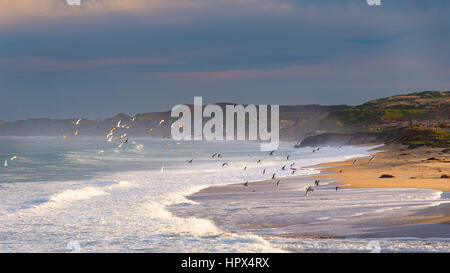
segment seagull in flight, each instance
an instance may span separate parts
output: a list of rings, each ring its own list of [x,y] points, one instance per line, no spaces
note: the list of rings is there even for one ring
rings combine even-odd
[[[309,192],[313,192],[314,190],[312,186],[308,186],[306,189],[306,193],[305,196],[309,196],[308,195]]]
[[[120,119],[115,127],[116,128],[131,128],[126,124],[122,125],[121,122],[122,122]]]
[[[158,125],[162,125],[160,124],[164,123],[165,120],[163,119],[161,120],[160,120]]]
[[[82,119],[81,118],[77,120],[73,122],[71,122],[75,125],[79,125]]]

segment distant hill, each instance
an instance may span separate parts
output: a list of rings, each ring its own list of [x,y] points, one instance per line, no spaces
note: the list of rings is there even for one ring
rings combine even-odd
[[[399,142],[414,147],[424,145],[440,147],[446,147],[450,146],[450,91],[425,91],[423,92],[393,96],[370,101],[358,106],[330,112],[326,119],[330,123],[335,122],[335,126],[339,130],[327,132],[327,137],[321,136],[313,136],[308,138],[303,141],[301,146],[312,146],[327,143],[332,143],[336,144],[349,143],[355,144],[362,143],[366,143],[368,139],[380,142]]]
[[[72,123],[78,119],[78,116],[71,119],[59,119],[35,118],[11,122],[0,123],[0,136],[49,136],[72,135],[78,129],[78,137],[89,136],[93,136],[104,137],[119,121],[130,126],[126,130],[129,137],[155,137],[170,136],[171,124],[178,119],[170,117],[171,111],[164,112],[153,112],[136,114],[134,123],[131,120],[131,116],[121,113],[113,117],[102,120],[93,120],[83,119],[77,127]],[[318,105],[290,105],[286,106],[280,106],[280,136],[282,140],[290,140],[295,141],[307,135],[317,134],[334,129],[336,123],[326,119],[332,111],[344,110],[350,107],[345,105],[324,106]],[[216,103],[222,108],[233,103]],[[162,119],[164,121],[160,126],[159,123]]]
[[[280,139],[286,141],[302,141],[300,146],[311,146],[395,142],[407,144],[411,147],[425,145],[441,147],[450,147],[450,91],[425,91],[423,92],[393,96],[370,101],[357,106],[337,105],[328,106],[314,105],[280,105]],[[178,119],[170,117],[171,111],[142,113],[137,114],[133,122],[131,116],[121,113],[111,118],[100,120],[93,120],[83,119],[77,127],[73,123],[78,117],[71,119],[59,119],[37,118],[11,122],[0,121],[0,136],[56,136],[65,135],[74,137],[74,132],[78,130],[78,137],[89,136],[103,137],[120,121],[128,126],[115,132],[126,131],[129,137],[155,137],[170,136],[171,124]],[[216,103],[223,109],[232,103]],[[165,121],[160,125],[161,120]]]

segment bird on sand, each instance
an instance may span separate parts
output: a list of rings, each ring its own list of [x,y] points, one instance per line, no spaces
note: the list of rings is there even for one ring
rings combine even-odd
[[[260,158],[257,162],[257,163],[261,163],[261,159]]]
[[[275,173],[273,173],[272,178],[273,179],[275,179]]]
[[[248,186],[248,181],[247,181],[242,185],[247,186]]]
[[[267,169],[263,169],[262,175],[263,174],[265,174],[266,170]]]
[[[228,162],[227,164],[226,162],[222,164],[222,167],[227,166],[228,166]]]
[[[191,159],[186,161],[189,163],[192,163],[193,161],[193,159]]]
[[[218,153],[215,153],[210,157],[214,158],[217,154]]]
[[[338,191],[339,187],[336,187],[336,191]]]
[[[279,184],[281,180],[278,180],[276,184],[276,186],[279,186]]]
[[[376,158],[373,156],[369,159],[368,163],[369,162],[370,162]]]
[[[269,155],[273,156],[275,151],[274,149],[273,151],[269,152]]]
[[[281,169],[282,170],[286,170],[286,165],[283,165]]]
[[[320,180],[315,180],[315,185],[318,186],[319,186]]]
[[[287,155],[286,159],[289,160],[290,159],[290,155]]]
[[[247,168],[247,167],[245,164],[244,168],[244,172]]]
[[[358,162],[358,159],[355,159],[352,164],[353,165]]]

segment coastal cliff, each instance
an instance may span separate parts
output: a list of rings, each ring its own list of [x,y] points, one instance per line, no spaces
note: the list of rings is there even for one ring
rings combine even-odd
[[[339,132],[332,131],[306,137],[298,147],[328,145],[364,144],[373,143],[398,143],[408,145],[409,149],[421,146],[442,147],[450,147],[450,91],[425,91],[423,92],[389,97],[371,101],[358,106],[336,111],[332,111],[326,119],[335,121]]]

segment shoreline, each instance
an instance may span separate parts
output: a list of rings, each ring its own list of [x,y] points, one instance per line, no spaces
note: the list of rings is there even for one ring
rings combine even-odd
[[[326,174],[312,175],[316,178],[323,178],[332,179],[343,188],[402,188],[435,190],[450,193],[450,179],[440,177],[444,175],[450,175],[450,159],[449,155],[442,152],[443,148],[438,148],[420,147],[413,149],[409,149],[404,145],[386,145],[372,150],[375,152],[371,155],[375,158],[369,162],[370,158],[361,158],[353,165],[354,160],[348,160],[339,162],[323,163],[318,165],[322,171],[329,172]],[[436,207],[428,208],[419,212],[415,215],[395,219],[402,223],[397,226],[428,224],[437,224],[439,223],[450,224],[450,206],[444,204]],[[384,174],[394,175],[394,178],[379,178]]]
[[[333,179],[344,188],[403,188],[426,189],[436,190],[446,192],[450,192],[450,182],[449,178],[440,178],[443,176],[450,176],[450,155],[442,152],[443,148],[436,148],[420,147],[413,149],[408,149],[403,145],[387,145],[373,149],[373,161],[370,157],[360,158],[353,165],[354,159],[339,162],[323,163],[318,165],[322,171],[327,171],[327,174],[321,174],[313,176],[316,178],[328,178]],[[392,178],[379,178],[383,175],[392,175]]]
[[[450,179],[435,178],[439,168],[445,173],[443,164],[447,164],[448,157],[439,152],[443,149],[427,148],[417,148],[413,150],[408,150],[401,146],[389,145],[375,148],[372,154],[375,158],[369,167],[374,168],[373,172],[367,172],[363,170],[369,157],[358,158],[359,163],[356,168],[351,164],[353,160],[320,164],[310,167],[318,169],[321,173],[316,175],[296,176],[283,178],[280,187],[276,187],[273,180],[263,180],[249,183],[249,187],[244,187],[242,183],[215,186],[211,186],[185,197],[197,204],[186,206],[173,206],[169,209],[177,216],[193,216],[211,220],[221,229],[225,232],[247,232],[269,238],[307,238],[319,239],[398,238],[402,237],[421,238],[449,238],[448,225],[450,221],[450,204],[446,203],[422,208],[407,209],[398,213],[387,213],[358,222],[358,219],[351,219],[349,224],[355,226],[355,233],[350,232],[344,235],[331,231],[333,227],[322,230],[314,228],[305,232],[302,226],[310,224],[298,215],[305,212],[297,211],[302,203],[298,198],[304,195],[304,184],[313,182],[315,178],[320,178],[321,184],[321,191],[325,189],[332,190],[337,186],[342,189],[342,193],[350,190],[362,192],[384,189],[389,190],[414,189],[437,190],[446,193],[446,202],[450,194]],[[426,170],[424,178],[412,179],[415,183],[402,184],[404,179],[380,179],[378,173],[393,173],[397,178],[401,174],[396,168],[409,168],[411,164],[423,164]],[[349,179],[358,179],[363,171],[363,177],[377,174],[375,179],[378,183],[369,183],[364,180],[364,184],[359,184]],[[414,154],[408,159],[392,164],[396,159],[399,152]],[[422,162],[424,156],[433,157],[437,155],[444,161],[433,160]],[[431,180],[423,185],[417,184],[425,179]],[[423,168],[416,168],[415,172],[423,172]],[[380,188],[378,179],[385,183]],[[383,158],[392,160],[388,164]],[[344,169],[343,173],[339,173],[340,169]],[[399,189],[398,185],[406,185]]]

